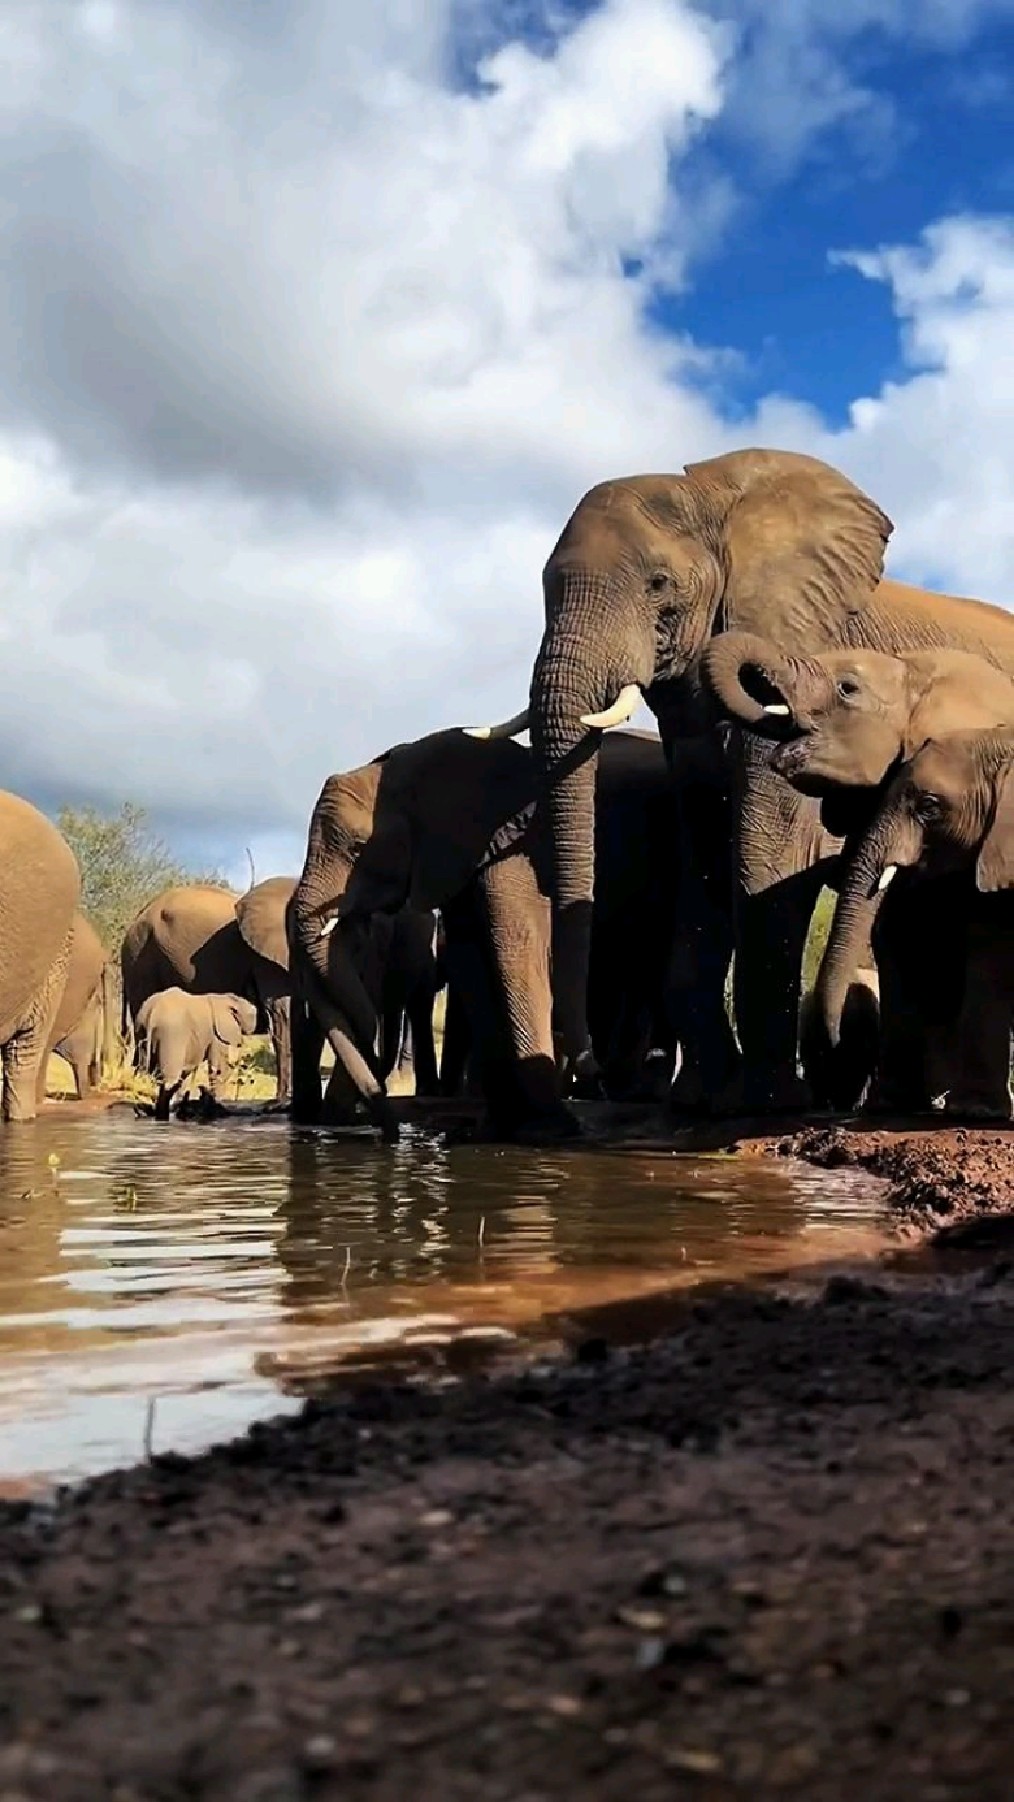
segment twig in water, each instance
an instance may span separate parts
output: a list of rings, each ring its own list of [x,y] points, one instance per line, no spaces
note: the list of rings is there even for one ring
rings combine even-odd
[[[153,1430],[157,1397],[153,1396],[148,1399],[143,1441],[143,1449],[145,1462],[151,1462],[153,1455]]]
[[[481,1249],[484,1244],[485,1222],[485,1214],[480,1219],[477,1238],[478,1245]]]
[[[347,1245],[346,1250],[346,1257],[345,1264],[341,1279],[341,1287],[345,1289],[350,1271],[351,1267],[351,1247]]]

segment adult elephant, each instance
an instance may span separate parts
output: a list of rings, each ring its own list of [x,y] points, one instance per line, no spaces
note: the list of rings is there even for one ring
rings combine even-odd
[[[98,1080],[102,1031],[102,977],[107,959],[105,950],[90,921],[79,911],[74,914],[67,976],[55,1018],[50,1028],[47,1046],[38,1073],[36,1099],[38,1107],[46,1100],[49,1057],[55,1052],[69,1064],[73,1074],[78,1098],[85,1099]]]
[[[257,1004],[260,1027],[272,1030],[282,1100],[290,1064],[287,1009],[283,1003],[288,984],[284,916],[295,879],[278,877],[257,884],[242,897],[227,888],[211,884],[179,885],[166,890],[145,906],[127,929],[121,949],[123,989],[124,1033],[151,994],[176,986],[191,994],[236,993]]]
[[[867,644],[885,651],[948,644],[979,652],[1001,667],[1014,668],[1014,617],[1000,609],[880,579],[891,523],[876,503],[840,473],[819,460],[789,452],[750,448],[690,465],[681,474],[637,476],[604,482],[584,495],[544,567],[545,629],[533,672],[528,718],[550,836],[555,999],[567,1055],[578,1064],[593,1063],[586,1005],[593,876],[594,771],[602,730],[629,717],[643,695],[659,720],[663,739],[678,758],[680,739],[712,728],[698,679],[700,655],[714,633],[734,626],[757,632],[786,652]],[[754,734],[735,735],[727,757],[733,792],[731,831],[735,910],[735,1009],[745,1068],[723,1102],[768,1110],[798,1105],[806,1096],[796,1077],[797,1024],[802,950],[816,895],[840,843],[823,829],[815,802],[793,791],[771,767],[771,747]],[[729,863],[695,840],[698,814],[683,827],[682,860],[694,883],[683,912],[698,951],[697,1061],[705,1092],[728,1068],[720,1005]]]
[[[25,800],[4,791],[0,795],[0,1051],[3,1073],[3,1116],[6,1121],[27,1121],[36,1117],[39,1079],[70,965],[74,917],[80,893],[80,873],[73,852],[51,822]]]
[[[362,771],[326,782],[311,821],[307,861],[290,920],[294,967],[304,967],[308,990],[341,1058],[351,1042],[368,1074],[359,1090],[384,1126],[381,1073],[369,1064],[376,1016],[356,969],[364,931],[409,906],[441,909],[451,996],[463,997],[486,1100],[503,1130],[574,1131],[574,1118],[561,1106],[549,985],[548,904],[540,884],[532,826],[537,781],[531,753],[508,739],[486,744],[455,728],[394,749]],[[673,854],[670,786],[661,746],[653,735],[622,734],[611,740],[602,762],[597,803],[602,880],[599,894],[600,1053],[608,1063],[639,1032],[649,1044],[667,1031],[659,1016],[674,901],[662,877]]]

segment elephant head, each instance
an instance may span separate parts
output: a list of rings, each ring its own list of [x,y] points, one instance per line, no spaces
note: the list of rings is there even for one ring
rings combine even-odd
[[[249,1036],[255,1032],[257,1023],[257,1009],[253,1003],[235,994],[214,994],[208,997],[214,1035],[224,1045],[235,1047],[240,1045],[244,1036]]]
[[[838,1042],[843,1005],[852,976],[863,955],[883,895],[900,868],[942,873],[973,866],[978,890],[988,892],[1014,887],[1014,730],[955,734],[925,743],[889,783],[874,817],[849,859],[816,988],[818,1003],[832,1045]]]
[[[779,740],[772,767],[802,793],[824,797],[844,789],[876,789],[898,762],[909,759],[924,742],[957,733],[1014,725],[1014,679],[975,654],[948,648],[890,654],[860,648],[793,657],[754,635],[731,630],[714,638],[701,661],[704,684],[725,714],[750,730]]]
[[[700,730],[703,718],[698,680],[699,659],[713,631],[737,626],[800,645],[847,643],[849,615],[866,609],[879,580],[891,524],[876,504],[837,471],[814,459],[784,451],[744,450],[688,466],[682,475],[632,477],[601,483],[582,498],[550,556],[544,571],[545,631],[533,671],[528,719],[550,838],[550,877],[554,906],[554,987],[557,1016],[566,1055],[579,1064],[591,1057],[585,1003],[593,891],[595,758],[602,730],[629,717],[643,695],[656,713],[665,736]]]
[[[277,875],[256,884],[237,900],[235,908],[240,934],[245,944],[260,957],[285,973],[289,967],[289,950],[285,924],[286,909],[296,885],[295,879]]]

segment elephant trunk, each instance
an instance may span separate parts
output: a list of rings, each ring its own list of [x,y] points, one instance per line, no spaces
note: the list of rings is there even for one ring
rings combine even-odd
[[[563,602],[555,609],[534,666],[529,719],[539,799],[539,855],[551,894],[554,1022],[566,1061],[584,1069],[594,1068],[587,1019],[587,986],[594,894],[596,770],[602,731],[583,722],[590,716],[612,713],[619,698],[651,683],[654,655],[649,635],[632,633],[600,583],[574,581],[565,590]],[[604,643],[609,649],[595,661],[594,646]],[[591,659],[582,647],[593,646]]]
[[[374,1049],[379,1016],[357,968],[351,944],[359,928],[333,924],[335,911],[349,873],[343,869],[339,874],[315,864],[308,867],[293,893],[290,915],[292,945],[306,999],[320,1021],[335,1054],[373,1118],[388,1139],[397,1136]]]
[[[783,655],[772,645],[756,635],[736,631],[719,634],[709,644],[700,663],[703,683],[725,714],[739,724],[767,737],[783,738],[787,730],[797,729],[830,699],[831,678],[815,663]]]
[[[891,804],[883,809],[858,845],[840,883],[837,904],[816,985],[816,1001],[831,1046],[839,1045],[842,1017],[848,992],[859,968],[867,961],[870,938],[885,893],[898,868],[916,863],[921,851],[921,833],[917,827],[901,815],[897,807]]]

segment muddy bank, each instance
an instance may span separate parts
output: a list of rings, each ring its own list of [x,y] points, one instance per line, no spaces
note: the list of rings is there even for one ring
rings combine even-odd
[[[313,1402],[304,1415],[192,1461],[171,1458],[87,1485],[47,1512],[16,1504],[0,1508],[0,1795],[32,1802],[174,1802],[185,1797],[261,1802],[348,1796],[399,1802],[408,1794],[500,1802],[741,1797],[1007,1799],[1014,1760],[1014,1381],[1014,1266],[993,1251],[957,1274],[903,1249],[881,1271],[685,1298],[663,1340],[611,1353],[592,1323],[572,1360],[446,1383],[376,1384]],[[1010,1143],[1005,1135],[955,1135],[956,1163],[941,1165],[933,1213],[966,1216]],[[902,1186],[922,1139],[875,1133],[793,1143],[794,1154],[883,1160],[880,1173]],[[934,1134],[922,1170],[947,1143]]]
[[[1014,1209],[1014,1131],[920,1126],[907,1129],[901,1125],[871,1129],[853,1126],[807,1126],[766,1145],[765,1149],[827,1168],[858,1167],[888,1182],[896,1229],[913,1238],[932,1233],[938,1243],[988,1243],[1014,1233],[1014,1220],[1004,1218]]]

